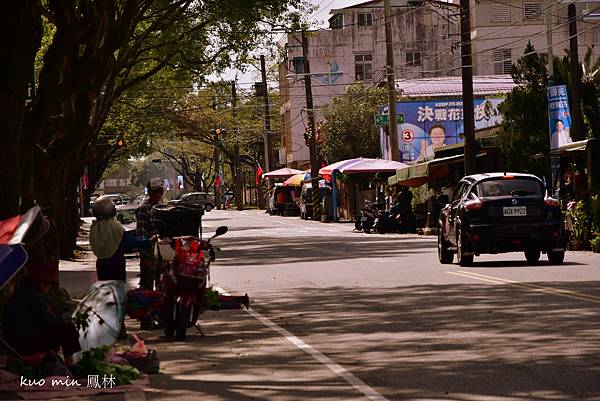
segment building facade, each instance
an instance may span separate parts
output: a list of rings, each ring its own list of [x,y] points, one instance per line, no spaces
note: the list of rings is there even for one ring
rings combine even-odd
[[[549,10],[554,57],[562,57],[569,46],[568,3],[575,3],[577,11],[578,49],[579,58],[582,62],[588,47],[600,44],[600,0],[582,0],[578,1],[546,0],[471,0],[472,28],[472,50],[475,75],[510,74],[512,66],[522,56],[529,41],[533,44],[537,52],[547,58],[548,52],[547,15]],[[593,61],[600,57],[600,48],[596,47],[593,50]]]
[[[523,56],[528,42],[532,43],[538,53],[547,58],[548,51],[547,28],[547,11],[549,11],[554,55],[561,58],[569,47],[568,3],[575,3],[577,10],[578,43],[579,57],[582,62],[589,47],[593,47],[592,61],[600,57],[600,39],[600,0],[471,0],[471,24],[473,71],[476,76],[509,75],[513,64]],[[348,85],[358,82],[371,86],[379,85],[385,82],[386,51],[383,1],[375,0],[332,11],[328,28],[309,33],[308,57],[310,61],[311,79],[316,123],[323,119],[320,109],[335,97],[344,95]],[[397,80],[407,80],[440,77],[460,76],[460,1],[392,0],[393,35],[395,74]],[[284,56],[279,66],[281,137],[280,163],[293,167],[305,167],[309,158],[309,152],[303,135],[307,130],[307,122],[301,39],[300,33],[284,37],[281,44]]]
[[[329,28],[308,33],[310,72],[316,121],[322,120],[323,116],[319,109],[332,101],[333,97],[345,95],[347,86],[357,82],[373,87],[386,81],[386,51],[383,1],[371,1],[342,9],[332,10]],[[439,53],[451,47],[459,32],[458,6],[444,2],[430,1],[392,0],[392,12],[395,74],[397,78],[416,78],[455,75],[460,74],[460,50],[456,49],[451,56],[438,57]],[[285,54],[279,65],[281,137],[280,163],[293,167],[304,167],[309,159],[309,151],[304,138],[307,127],[306,103],[301,38],[301,34],[289,34],[281,44]]]

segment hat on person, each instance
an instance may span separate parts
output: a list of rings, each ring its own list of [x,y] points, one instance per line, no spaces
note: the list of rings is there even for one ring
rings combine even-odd
[[[98,219],[110,219],[116,216],[116,208],[111,198],[107,196],[99,196],[94,202],[92,206],[92,215]]]
[[[164,191],[163,182],[160,178],[155,178],[148,181],[147,186],[148,192],[160,191]]]
[[[39,282],[44,282],[52,284],[56,284],[59,282],[58,271],[58,263],[45,262],[33,265],[28,268],[27,277],[29,280]]]

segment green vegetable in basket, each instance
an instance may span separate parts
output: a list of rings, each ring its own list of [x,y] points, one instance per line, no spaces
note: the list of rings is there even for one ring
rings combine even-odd
[[[141,376],[140,372],[137,369],[127,365],[119,365],[110,363],[106,361],[106,356],[112,346],[107,345],[92,349],[83,353],[82,359],[75,365],[78,373],[83,376],[97,375],[101,378],[105,376],[109,377],[112,376],[116,385],[122,385],[129,384],[133,381]]]
[[[206,288],[205,295],[205,304],[207,309],[212,310],[219,310],[220,303],[219,298],[219,294],[218,292],[213,290],[212,287],[208,287],[210,288]]]

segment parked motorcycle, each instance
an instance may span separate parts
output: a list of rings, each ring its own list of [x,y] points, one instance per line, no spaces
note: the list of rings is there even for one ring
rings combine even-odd
[[[374,223],[374,229],[377,233],[382,234],[396,232],[398,231],[397,215],[391,213],[387,211],[379,210],[378,215]]]
[[[220,250],[210,243],[211,239],[224,234],[229,230],[225,225],[217,228],[216,233],[210,238],[206,240],[191,236],[169,238],[159,241],[160,257],[171,261],[166,264],[161,276],[160,286],[165,295],[165,303],[162,309],[162,318],[165,324],[165,335],[170,337],[174,335],[177,340],[185,340],[187,329],[196,325],[199,315],[205,311],[205,293],[209,276],[210,263],[215,260],[215,250]]]
[[[378,211],[377,204],[370,201],[366,200],[365,205],[361,210],[360,218],[357,218],[355,222],[355,229],[358,231],[362,231],[369,234],[374,227],[375,221],[377,217]]]

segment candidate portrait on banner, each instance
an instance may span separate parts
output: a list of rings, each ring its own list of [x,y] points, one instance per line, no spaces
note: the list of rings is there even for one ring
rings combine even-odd
[[[569,128],[565,126],[565,123],[560,119],[554,120],[554,130],[551,135],[551,149],[556,149],[560,146],[570,143],[572,143],[572,141]]]
[[[555,150],[564,145],[572,143],[572,139],[570,133],[570,129],[572,124],[569,107],[568,93],[566,85],[559,85],[557,86],[550,86],[547,91],[548,101],[548,122],[550,134],[550,150]]]

